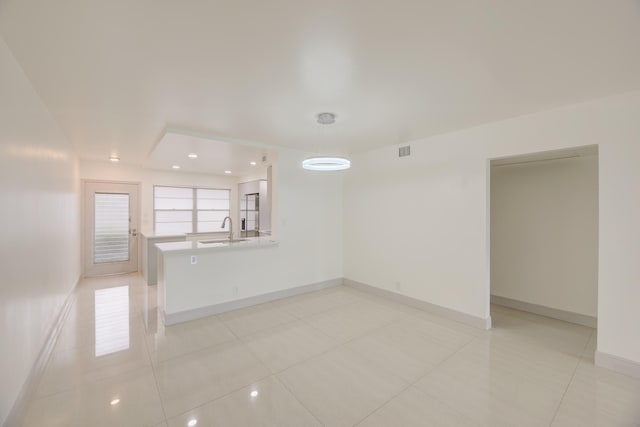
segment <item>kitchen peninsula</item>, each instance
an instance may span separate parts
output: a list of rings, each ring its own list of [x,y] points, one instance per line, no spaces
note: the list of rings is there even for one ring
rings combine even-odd
[[[182,241],[156,244],[158,268],[158,306],[163,315],[165,324],[169,325],[263,302],[278,298],[277,292],[266,294],[261,288],[262,276],[270,271],[279,253],[275,250],[279,243],[270,236],[237,240],[232,242],[223,239],[204,241]]]

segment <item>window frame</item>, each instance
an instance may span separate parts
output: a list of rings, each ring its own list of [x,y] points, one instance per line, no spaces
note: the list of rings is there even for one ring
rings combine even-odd
[[[158,211],[163,212],[185,212],[192,211],[191,219],[192,231],[184,234],[201,234],[214,233],[217,231],[198,231],[198,211],[208,212],[228,212],[229,217],[231,214],[231,188],[218,188],[194,186],[157,185],[155,183],[153,186],[153,229],[156,234],[156,214]],[[192,209],[156,209],[156,187],[167,188],[175,188],[188,189],[192,190]],[[227,191],[229,196],[228,200],[229,204],[229,208],[224,210],[220,209],[197,209],[198,200],[197,195],[197,190],[208,190]]]

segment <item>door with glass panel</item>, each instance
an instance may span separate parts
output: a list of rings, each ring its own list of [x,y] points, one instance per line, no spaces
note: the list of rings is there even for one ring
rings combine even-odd
[[[138,271],[138,184],[99,182],[84,182],[84,233],[85,237],[84,254],[84,276],[93,276],[128,273]]]

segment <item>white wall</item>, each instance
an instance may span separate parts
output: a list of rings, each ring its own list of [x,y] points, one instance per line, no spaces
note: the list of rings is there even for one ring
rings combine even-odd
[[[0,37],[0,207],[0,224],[2,237],[0,241],[0,384],[0,425],[4,421],[24,383],[64,302],[78,281],[80,272],[79,251],[79,182],[76,156],[5,44]]]
[[[141,182],[141,232],[153,232],[154,224],[153,199],[153,185],[177,186],[192,186],[231,189],[231,218],[237,218],[237,178],[229,176],[223,176],[187,173],[182,171],[163,171],[147,169],[138,166],[102,161],[80,160],[80,179],[93,180],[118,181]],[[234,221],[234,233],[238,232],[237,221]]]
[[[410,157],[398,159],[398,147],[389,147],[352,156],[352,168],[346,176],[344,200],[345,210],[344,226],[345,278],[357,281],[459,311],[483,319],[488,316],[486,283],[487,265],[484,256],[486,249],[486,222],[485,207],[486,166],[479,147],[471,146],[471,151],[450,143],[432,144],[425,143],[412,143]]]
[[[235,299],[240,299],[326,281],[343,278],[342,233],[342,187],[343,173],[328,173],[305,171],[300,165],[306,154],[292,150],[281,150],[273,172],[274,237],[279,241],[278,246],[224,250],[217,252],[198,252],[199,263],[191,266],[188,254],[171,254],[167,256],[172,260],[165,264],[166,271],[171,270],[170,277],[166,277],[167,302],[164,306],[167,313],[172,314],[217,304]],[[237,286],[237,293],[232,289]]]
[[[491,294],[507,298],[594,317],[597,316],[598,210],[598,159],[595,154],[580,157],[495,166],[491,167]]]
[[[412,157],[398,159],[396,145],[352,156],[353,169],[346,176],[344,200],[344,228],[345,274],[347,278],[407,295],[482,318],[489,317],[488,159],[593,144],[599,144],[599,255],[598,278],[598,351],[640,363],[640,309],[640,220],[640,91],[515,118],[412,142]],[[400,281],[400,291],[394,284]]]

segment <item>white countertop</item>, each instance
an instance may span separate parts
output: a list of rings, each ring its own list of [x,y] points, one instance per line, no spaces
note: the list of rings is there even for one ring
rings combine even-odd
[[[274,246],[279,243],[270,236],[263,237],[249,238],[247,240],[239,242],[233,242],[223,241],[212,243],[203,243],[200,241],[183,241],[163,243],[158,243],[155,245],[159,251],[166,254],[169,253],[184,253],[221,250],[228,249],[234,249],[253,248]]]
[[[166,234],[151,232],[143,232],[140,234],[149,240],[155,240],[171,238],[180,238],[193,240],[194,239],[202,240],[211,239],[224,239],[228,234],[228,232],[213,232],[191,233],[166,233]]]
[[[157,234],[153,232],[142,232],[141,235],[148,239],[152,239],[171,238],[175,238],[182,237],[186,238],[187,235],[184,233],[161,234]]]

